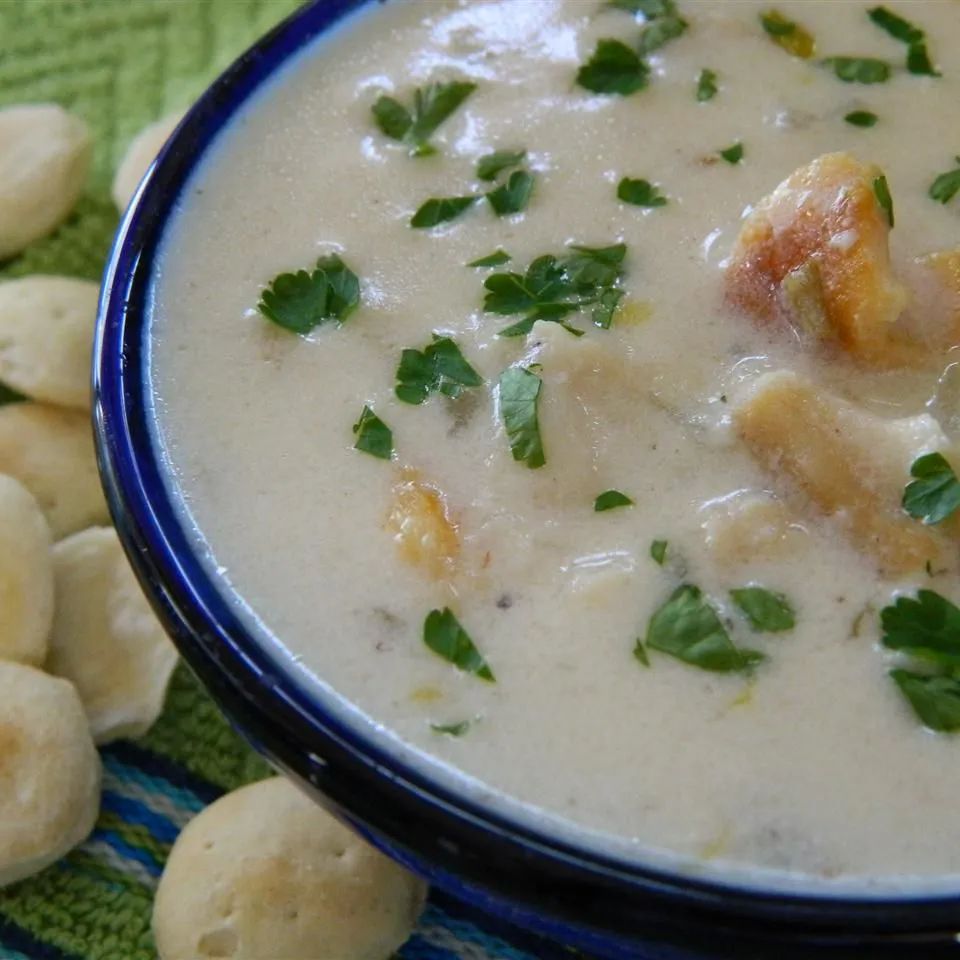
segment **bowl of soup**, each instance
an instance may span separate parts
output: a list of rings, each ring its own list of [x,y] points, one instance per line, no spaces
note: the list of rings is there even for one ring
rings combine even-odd
[[[957,579],[960,407],[960,160],[948,132],[960,98],[960,6],[945,0],[877,7],[865,2],[594,0],[329,0],[305,7],[248,51],[197,101],[144,180],[120,230],[105,278],[95,355],[95,420],[102,473],[118,530],[141,581],[186,659],[251,742],[372,841],[452,895],[564,943],[610,957],[953,955],[960,931],[960,584]]]

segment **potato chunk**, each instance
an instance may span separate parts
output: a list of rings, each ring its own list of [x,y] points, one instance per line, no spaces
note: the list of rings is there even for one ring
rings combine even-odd
[[[888,422],[823,393],[816,384],[789,373],[779,372],[761,376],[751,394],[735,409],[735,423],[741,438],[761,465],[794,490],[801,492],[844,531],[856,548],[874,558],[882,576],[893,577],[923,571],[928,563],[937,569],[955,569],[954,551],[947,535],[905,515],[899,504],[913,458],[946,445],[946,439],[928,415]]]
[[[704,519],[702,524],[706,545],[713,558],[724,567],[793,556],[808,546],[809,539],[806,531],[786,504],[764,493],[749,491],[741,491],[704,505]]]
[[[907,265],[904,276],[911,293],[911,301],[904,317],[906,330],[938,355],[960,343],[960,248],[927,254],[917,258]]]
[[[403,470],[399,481],[395,486],[386,526],[393,536],[402,557],[406,562],[421,569],[435,579],[444,579],[453,574],[460,547],[457,527],[450,517],[444,496],[438,489],[422,480],[414,470],[408,468]]]
[[[847,153],[826,154],[794,172],[757,206],[743,226],[728,267],[726,282],[728,301],[762,323],[786,322],[806,338],[836,345],[864,364],[885,368],[918,362],[921,355],[896,324],[907,302],[907,290],[892,274],[888,241],[890,225],[874,191],[880,169],[861,163]]]

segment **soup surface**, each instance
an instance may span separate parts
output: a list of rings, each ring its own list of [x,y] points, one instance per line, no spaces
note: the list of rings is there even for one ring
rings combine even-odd
[[[229,125],[191,181],[168,231],[155,284],[149,374],[170,481],[224,588],[312,675],[360,709],[353,717],[472,790],[636,855],[802,883],[919,884],[960,871],[960,706],[956,507],[960,490],[950,465],[960,420],[960,386],[950,351],[960,340],[960,140],[960,5],[953,0],[897,2],[893,18],[863,2],[710,2],[539,0],[457,3],[411,0],[361,12],[298,59]]]

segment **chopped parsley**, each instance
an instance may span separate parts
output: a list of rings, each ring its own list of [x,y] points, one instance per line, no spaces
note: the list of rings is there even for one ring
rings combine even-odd
[[[393,439],[391,430],[373,411],[369,406],[365,405],[358,421],[353,425],[352,430],[356,437],[354,448],[361,451],[382,459],[389,460],[393,457]]]
[[[495,682],[495,677],[491,669],[467,633],[449,608],[441,610],[432,610],[425,619],[423,631],[423,641],[428,648],[464,672],[470,673],[485,681]]]
[[[870,128],[876,125],[879,119],[877,115],[869,111],[862,110],[853,111],[845,115],[844,120],[851,125],[863,128]]]
[[[511,174],[507,182],[502,184],[494,190],[487,193],[486,197],[497,216],[503,216],[518,213],[524,210],[528,203],[534,186],[534,175],[525,170],[518,170]]]
[[[874,58],[839,56],[824,59],[823,64],[832,68],[836,76],[841,80],[848,83],[874,84],[885,82],[889,79],[891,72],[889,64],[882,60]]]
[[[902,500],[903,509],[912,517],[919,519],[925,524],[937,524],[951,516],[960,506],[960,481],[948,461],[938,451],[920,457],[912,463],[910,474],[914,479],[906,485]]]
[[[650,553],[651,558],[660,566],[664,565],[668,544],[668,540],[655,540],[651,542]]]
[[[718,152],[720,156],[728,163],[732,165],[740,164],[744,156],[744,147],[742,143],[738,141],[729,147]]]
[[[949,203],[960,190],[960,168],[939,175],[930,186],[929,191],[930,198],[943,204]],[[956,162],[960,165],[960,156],[956,156]]]
[[[925,76],[940,77],[941,73],[934,66],[930,59],[925,41],[909,45],[907,59],[907,69],[911,74]]]
[[[419,208],[409,222],[412,227],[420,229],[431,228],[439,224],[456,219],[479,199],[476,195],[450,198],[432,198],[428,200]]]
[[[478,178],[484,181],[494,181],[502,171],[521,165],[526,157],[526,150],[519,151],[497,151],[481,157],[477,162],[476,172]]]
[[[472,724],[470,720],[461,721],[447,724],[430,723],[430,728],[433,732],[454,737],[461,737],[468,732]]]
[[[675,0],[609,0],[609,6],[620,9],[641,17],[648,21],[661,17],[676,15],[677,10]]]
[[[590,306],[593,323],[604,329],[609,327],[623,292],[618,284],[622,276],[622,262],[626,252],[624,243],[602,248],[571,245],[572,254],[562,258],[546,255],[536,258],[523,274],[510,272],[491,275],[485,282],[484,308],[489,312],[503,315],[526,314],[521,320],[500,331],[499,336],[520,336],[529,333],[536,321],[541,320],[563,323],[566,329],[578,336],[583,332],[564,323],[564,317]]]
[[[770,10],[760,15],[761,25],[769,37],[779,46],[794,57],[808,59],[815,54],[815,42],[813,36],[799,24],[788,19],[776,10]]]
[[[542,386],[542,379],[528,367],[510,366],[502,373],[499,380],[499,409],[509,441],[514,460],[523,462],[531,469],[542,467],[546,463],[538,421],[538,401]]]
[[[761,587],[753,586],[730,591],[731,599],[744,614],[756,632],[778,632],[792,629],[795,624],[794,612],[787,598],[782,594],[773,592]]]
[[[27,401],[27,397],[14,389],[1,382],[0,383],[0,406]]]
[[[467,98],[477,88],[475,83],[461,81],[445,83],[433,83],[424,88],[415,90],[412,111],[393,98],[385,95],[378,98],[372,108],[375,120],[384,135],[408,145],[412,156],[424,156],[435,153],[436,149],[429,142],[433,133]]]
[[[463,389],[482,385],[483,379],[466,360],[454,340],[434,333],[432,342],[422,350],[404,349],[396,372],[397,384],[395,392],[399,400],[412,404],[422,404],[431,392],[437,392],[454,399],[461,395]]]
[[[630,95],[646,86],[649,78],[649,68],[636,52],[620,41],[611,39],[601,39],[589,61],[581,66],[577,74],[576,81],[579,85],[592,92],[606,94]]]
[[[895,222],[892,197],[890,192],[888,183],[884,174],[873,179],[873,190],[879,205],[886,215],[890,227],[893,228]]]
[[[925,35],[923,30],[915,26],[886,8],[880,6],[869,10],[868,15],[872,22],[885,31],[891,36],[909,45],[923,40]]]
[[[715,610],[703,596],[699,588],[690,584],[683,584],[670,597],[651,617],[646,634],[646,646],[671,655],[689,664],[711,671],[724,672],[745,670],[763,659],[763,655],[755,651],[740,649],[734,645]]]
[[[635,642],[633,653],[634,658],[644,667],[650,667],[650,660],[646,649],[641,638],[638,637]]]
[[[890,676],[907,699],[921,722],[930,729],[940,732],[952,732],[960,730],[960,679],[953,676],[938,674],[931,675],[914,673],[903,669],[895,669],[890,672]]]
[[[718,93],[717,76],[716,72],[705,67],[701,72],[698,78],[696,90],[696,98],[698,102],[705,102],[711,100]]]
[[[595,500],[594,507],[594,512],[604,512],[618,507],[631,506],[635,503],[633,500],[618,490],[612,489],[604,492],[597,496]]]
[[[617,191],[618,199],[626,203],[648,208],[660,207],[666,205],[668,200],[659,190],[657,186],[644,179],[634,179],[625,177],[620,181]]]
[[[638,46],[639,53],[643,56],[649,54],[682,35],[686,30],[689,24],[683,18],[674,14],[670,14],[656,18],[645,27],[641,34]]]
[[[502,249],[498,249],[493,253],[470,262],[466,264],[467,267],[478,268],[486,268],[500,266],[510,261],[512,257]]]
[[[319,259],[312,273],[305,270],[277,275],[262,292],[257,307],[261,314],[281,327],[299,334],[308,334],[315,326],[331,321],[343,322],[360,303],[360,288],[358,279],[337,254]]]
[[[901,595],[893,605],[887,606],[881,611],[882,641],[887,648],[905,653],[924,661],[954,671],[960,668],[960,609],[935,591],[920,589],[915,600]]]

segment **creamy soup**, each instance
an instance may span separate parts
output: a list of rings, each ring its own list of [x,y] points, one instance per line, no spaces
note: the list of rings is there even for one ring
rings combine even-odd
[[[694,869],[800,884],[921,885],[960,871],[960,703],[956,509],[960,388],[950,349],[960,341],[960,139],[960,3],[915,0],[869,16],[867,2],[678,0],[507,0],[465,3],[411,0],[363,10],[299,58],[222,133],[185,191],[167,234],[155,285],[149,374],[170,482],[225,592],[311,676],[358,708],[352,720],[477,794],[593,843]]]

